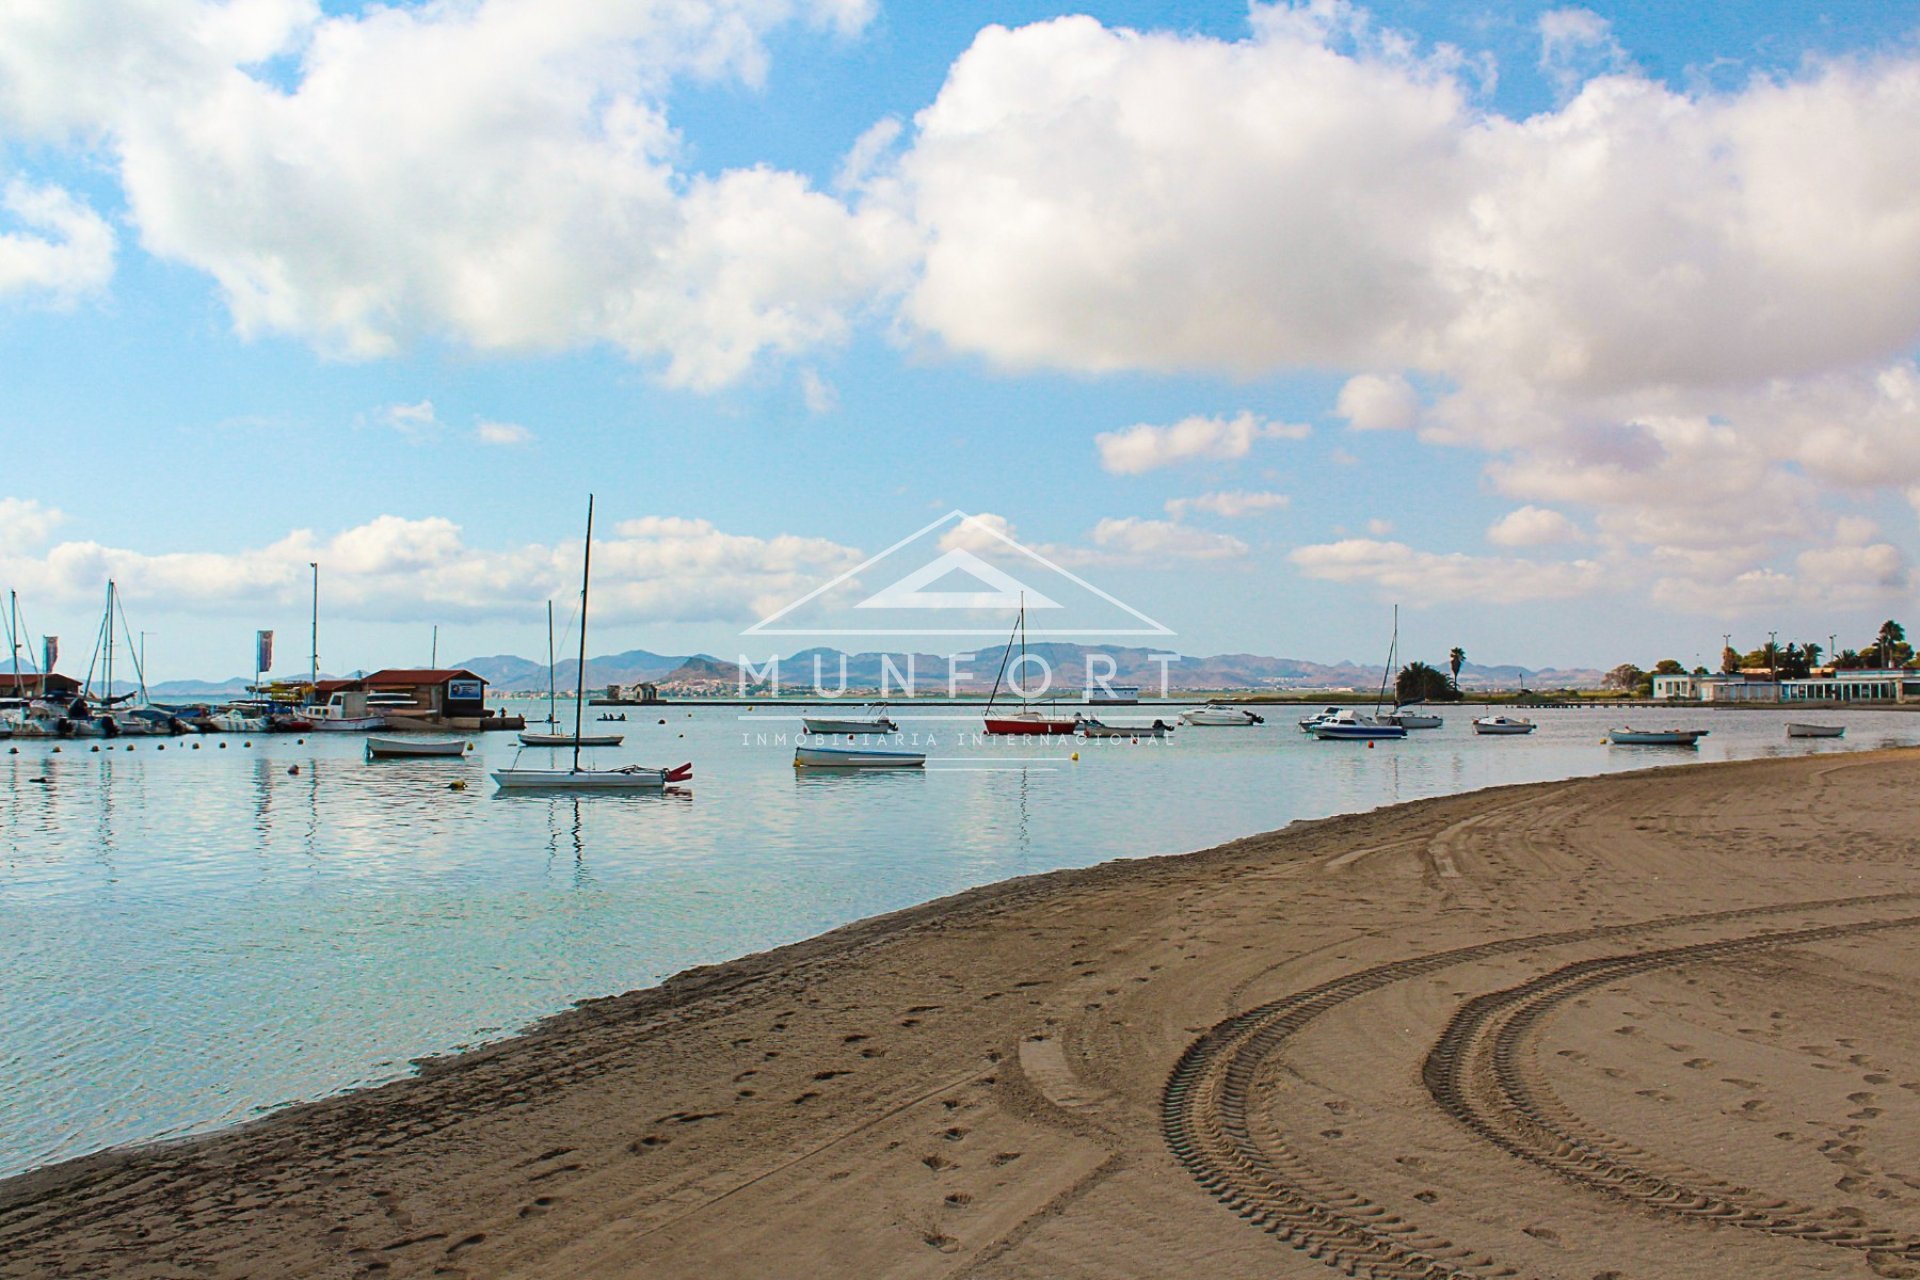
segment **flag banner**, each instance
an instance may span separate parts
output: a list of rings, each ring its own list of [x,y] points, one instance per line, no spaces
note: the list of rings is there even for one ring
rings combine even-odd
[[[270,670],[272,665],[274,632],[270,630],[259,630],[257,634],[256,659],[256,670],[263,672]]]
[[[44,636],[43,641],[43,656],[42,673],[51,673],[55,668],[59,652],[59,641],[57,636]]]

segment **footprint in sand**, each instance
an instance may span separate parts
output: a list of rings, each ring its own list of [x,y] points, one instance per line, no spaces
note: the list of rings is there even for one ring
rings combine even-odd
[[[1690,1069],[1700,1070],[1717,1065],[1713,1060],[1702,1057],[1695,1057],[1685,1061],[1682,1065]]]
[[[933,1171],[938,1172],[957,1167],[956,1163],[937,1153],[932,1153],[922,1157],[920,1161],[924,1166]]]
[[[544,1215],[549,1212],[556,1201],[554,1197],[538,1197],[518,1211],[518,1216],[522,1219]]]
[[[964,1207],[971,1204],[973,1198],[969,1193],[961,1192],[955,1192],[944,1197],[944,1202],[950,1207]]]

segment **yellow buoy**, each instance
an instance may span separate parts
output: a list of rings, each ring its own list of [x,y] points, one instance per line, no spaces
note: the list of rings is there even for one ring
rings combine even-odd
[[[1076,751],[1071,754],[1070,759],[1076,762],[1080,759],[1079,753]]]

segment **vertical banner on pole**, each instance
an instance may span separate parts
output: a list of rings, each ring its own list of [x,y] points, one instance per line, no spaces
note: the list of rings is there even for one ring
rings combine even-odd
[[[270,670],[272,665],[274,632],[270,630],[261,630],[257,632],[256,656],[256,670],[262,672]]]

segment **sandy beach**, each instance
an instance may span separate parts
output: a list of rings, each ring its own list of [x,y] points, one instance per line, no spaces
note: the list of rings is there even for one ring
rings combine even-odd
[[[513,1040],[427,1066],[417,1078],[311,1105],[211,1137],[73,1162],[0,1183],[0,1275],[150,1277],[1149,1276],[1920,1277],[1920,1027],[1909,1002],[1920,977],[1920,752],[1878,752],[1694,767],[1496,790],[1313,823],[1195,854],[1050,874],[988,887],[577,1009]]]

